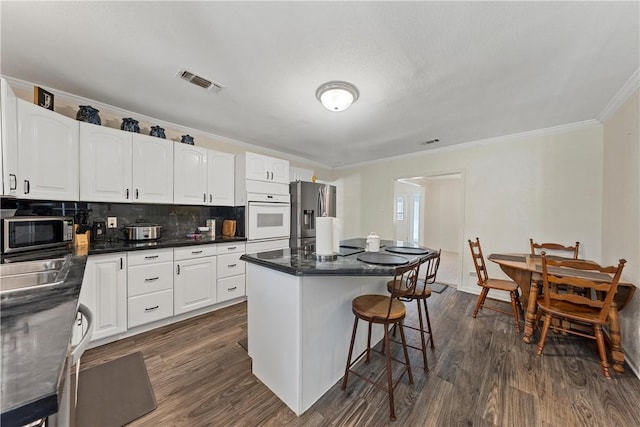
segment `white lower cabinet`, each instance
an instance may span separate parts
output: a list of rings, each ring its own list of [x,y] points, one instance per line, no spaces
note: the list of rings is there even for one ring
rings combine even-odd
[[[239,242],[221,244],[218,246],[217,273],[217,294],[218,302],[222,302],[246,295],[245,288],[245,262],[239,259],[245,252],[245,243]]]
[[[184,313],[217,303],[216,270],[216,245],[200,245],[186,248],[174,249],[174,314]]]
[[[151,250],[129,253],[128,282],[128,327],[131,328],[173,316],[173,249],[161,249],[159,250]]]
[[[86,305],[94,315],[94,325],[92,337],[92,341],[94,341],[127,331],[127,277],[126,273],[127,263],[126,253],[117,253],[101,255],[91,255],[87,260],[80,297],[80,302]]]

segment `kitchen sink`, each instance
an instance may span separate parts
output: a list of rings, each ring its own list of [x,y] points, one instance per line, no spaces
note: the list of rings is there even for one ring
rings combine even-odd
[[[16,291],[29,288],[51,286],[62,283],[58,278],[60,271],[65,264],[67,258],[52,259],[4,264],[0,264],[0,294]]]

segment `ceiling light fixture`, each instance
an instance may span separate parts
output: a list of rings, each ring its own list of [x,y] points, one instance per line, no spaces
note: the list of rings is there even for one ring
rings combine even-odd
[[[339,81],[332,81],[323,84],[317,89],[316,94],[317,99],[321,102],[324,107],[331,111],[337,112],[346,110],[354,102],[359,98],[359,91],[355,86],[347,82]]]

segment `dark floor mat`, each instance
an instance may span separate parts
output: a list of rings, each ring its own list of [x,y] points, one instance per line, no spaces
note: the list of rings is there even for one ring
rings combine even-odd
[[[141,352],[136,352],[85,370],[80,370],[78,389],[78,401],[75,414],[75,426],[104,427],[120,427],[154,410],[157,405]],[[75,374],[70,380],[75,387]]]
[[[438,293],[442,293],[448,286],[449,285],[438,283],[437,282],[430,285],[429,285],[432,291],[433,292]]]

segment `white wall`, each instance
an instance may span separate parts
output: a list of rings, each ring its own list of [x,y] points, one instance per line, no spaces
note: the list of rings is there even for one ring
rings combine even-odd
[[[625,281],[640,285],[640,136],[639,128],[640,116],[640,96],[638,90],[604,124],[604,152],[602,238],[602,263],[615,264],[619,258],[625,258],[627,262],[622,276]],[[640,297],[637,292],[631,303],[620,312],[622,339],[625,357],[632,365],[637,375],[640,376]]]
[[[573,243],[578,239],[581,243],[581,256],[600,260],[601,250],[602,187],[602,127],[596,121],[521,135],[476,142],[437,150],[428,150],[422,155],[407,156],[338,171],[343,187],[343,218],[344,235],[348,237],[364,236],[371,230],[376,230],[383,239],[393,238],[393,203],[394,179],[410,176],[425,176],[448,172],[463,172],[465,197],[463,237],[459,243],[460,250],[464,257],[462,290],[478,293],[477,286],[474,278],[467,274],[474,269],[465,240],[480,236],[485,254],[496,252],[528,252],[528,239]],[[506,277],[496,265],[489,263],[489,274],[494,277]]]
[[[462,201],[461,194],[463,190],[461,175],[457,174],[452,178],[434,178],[425,180],[425,211],[424,244],[428,247],[441,249],[444,251],[459,252],[460,242],[464,238],[460,234],[460,229]]]

